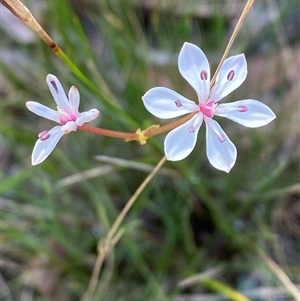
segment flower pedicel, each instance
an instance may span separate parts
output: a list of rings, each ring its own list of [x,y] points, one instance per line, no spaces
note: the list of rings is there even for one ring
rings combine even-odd
[[[78,126],[81,126],[85,123],[95,119],[99,116],[100,112],[96,109],[92,109],[86,112],[79,113],[78,109],[80,100],[79,90],[74,86],[72,86],[69,92],[69,100],[67,97],[59,80],[53,74],[47,74],[46,80],[52,95],[57,105],[57,111],[47,107],[39,103],[31,101],[26,102],[26,105],[29,110],[37,115],[56,122],[61,125],[56,126],[49,130],[42,131],[38,136],[39,138],[34,147],[32,155],[32,165],[36,165],[44,161],[49,156],[63,135],[70,133],[72,131],[76,131]]]
[[[184,159],[191,153],[195,146],[198,132],[203,121],[206,123],[206,148],[207,156],[211,164],[217,169],[229,172],[235,163],[237,155],[237,151],[235,146],[228,137],[217,122],[213,120],[214,115],[225,117],[230,119],[247,127],[254,128],[266,125],[273,120],[276,116],[270,108],[257,100],[249,99],[242,100],[225,104],[218,104],[219,101],[241,85],[245,80],[247,73],[247,63],[244,54],[233,56],[225,60],[217,76],[215,85],[210,92],[210,69],[208,60],[202,50],[195,45],[190,43],[185,43],[180,52],[178,60],[178,66],[181,74],[197,92],[198,98],[198,104],[186,98],[174,91],[164,87],[156,87],[149,90],[142,98],[145,106],[148,111],[157,117],[164,119],[173,118],[186,114],[195,112],[196,114],[188,121],[171,131],[166,137],[164,143],[164,148],[167,159],[172,161],[176,161]]]

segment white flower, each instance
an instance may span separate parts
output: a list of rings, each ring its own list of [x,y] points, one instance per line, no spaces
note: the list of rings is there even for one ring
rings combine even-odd
[[[225,60],[217,76],[215,85],[210,93],[210,69],[208,61],[202,50],[195,45],[190,43],[185,43],[180,52],[178,60],[178,65],[180,73],[190,84],[196,90],[198,97],[198,104],[186,98],[174,91],[163,87],[156,87],[149,90],[142,98],[145,106],[148,111],[157,117],[164,119],[173,118],[189,113],[197,112],[190,120],[171,131],[166,137],[164,143],[164,148],[167,159],[172,161],[176,161],[184,159],[191,153],[195,146],[198,132],[204,119],[206,126],[206,148],[207,156],[211,164],[216,168],[224,171],[229,172],[235,163],[237,155],[237,151],[235,146],[228,137],[217,122],[212,119],[214,115],[225,117],[230,119],[247,127],[253,128],[263,126],[269,123],[276,117],[270,108],[257,100],[249,99],[242,100],[226,104],[218,104],[219,100],[226,96],[241,85],[245,80],[247,73],[247,63],[244,54],[233,56]]]
[[[47,107],[39,103],[31,101],[26,102],[26,105],[29,110],[37,115],[56,122],[60,124],[60,126],[56,126],[49,130],[42,131],[38,136],[39,138],[34,147],[32,155],[32,165],[36,165],[44,161],[49,156],[63,135],[64,135],[77,130],[77,126],[81,126],[85,123],[95,119],[99,116],[100,113],[96,108],[86,112],[79,113],[78,109],[80,100],[79,90],[74,86],[72,86],[69,92],[69,100],[67,97],[59,80],[53,74],[47,74],[46,81],[49,87],[51,93],[57,105],[57,111]]]

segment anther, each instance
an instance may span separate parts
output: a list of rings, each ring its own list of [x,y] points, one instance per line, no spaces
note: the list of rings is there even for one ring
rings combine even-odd
[[[54,80],[50,80],[50,82],[58,94],[58,89],[56,84]]]
[[[225,141],[225,138],[222,136],[218,136],[218,139],[221,143]]]
[[[232,70],[228,73],[227,77],[227,81],[228,79],[229,81],[233,80],[233,79],[235,75],[235,74],[234,70]]]
[[[46,131],[42,131],[42,132],[38,134],[38,138],[42,141],[43,141],[47,140],[50,136],[49,132],[45,130]]]
[[[194,125],[190,125],[188,128],[188,129],[190,133],[194,133],[195,131],[194,127],[192,126]]]
[[[248,110],[247,106],[243,105],[239,105],[241,106],[238,106],[238,112],[247,112]]]
[[[182,104],[180,100],[176,100],[175,103],[178,108],[182,107]]]
[[[200,76],[201,80],[207,80],[208,79],[208,75],[206,71],[204,70],[203,69],[200,73]]]

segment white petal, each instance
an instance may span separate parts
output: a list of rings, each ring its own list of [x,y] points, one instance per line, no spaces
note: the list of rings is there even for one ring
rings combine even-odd
[[[217,122],[210,118],[205,117],[206,129],[206,150],[208,159],[213,166],[218,169],[224,171],[228,173],[234,165],[237,157],[237,151],[235,146],[228,137]]]
[[[32,165],[36,165],[41,163],[42,162],[48,157],[64,134],[61,130],[61,126],[56,126],[49,131],[50,137],[46,140],[42,140],[38,139],[34,147],[32,155]]]
[[[178,93],[170,89],[163,87],[156,87],[147,91],[145,95],[142,98],[142,99],[147,110],[152,114],[157,117],[164,119],[172,118],[176,117],[199,110],[198,106],[194,102],[189,100]]]
[[[71,113],[76,116],[79,114],[78,107],[79,109],[80,97],[79,91],[76,86],[72,86],[69,91],[69,108]]]
[[[195,146],[197,139],[198,132],[202,123],[203,119],[203,114],[197,114],[188,121],[180,126],[172,130],[166,137],[164,143],[164,148],[167,159],[171,161],[178,161],[183,159],[187,157],[191,153]]]
[[[199,102],[204,103],[207,99],[209,95],[210,83],[210,70],[209,63],[205,54],[200,48],[193,44],[185,42],[180,52],[178,60],[178,64],[179,70],[182,75],[196,91],[198,95]]]
[[[238,88],[244,81],[247,75],[247,63],[244,54],[234,56],[230,57],[224,61],[216,79],[216,84],[214,88],[210,97],[211,100],[218,101],[226,96],[234,90]]]
[[[83,124],[91,121],[95,119],[99,116],[100,112],[99,110],[95,109],[91,109],[91,110],[84,112],[80,113],[77,119],[76,120],[76,124],[79,126],[83,125]]]
[[[51,74],[48,74],[46,78],[46,81],[47,83],[51,93],[58,107],[61,108],[68,109],[69,107],[69,103],[64,90],[60,82],[57,77]]]
[[[32,112],[37,115],[50,120],[60,123],[60,120],[58,112],[46,106],[36,102],[32,101],[27,101],[26,103],[26,107]]]
[[[250,99],[245,99],[247,100],[243,100],[230,103],[222,104],[218,105],[215,109],[215,115],[225,117],[234,121],[247,127],[254,128],[266,125],[276,118],[276,117],[272,110],[267,106],[259,101]]]

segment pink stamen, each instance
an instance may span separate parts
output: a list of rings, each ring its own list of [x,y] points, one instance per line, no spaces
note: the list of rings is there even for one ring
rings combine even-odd
[[[233,80],[233,79],[235,75],[235,74],[234,70],[232,70],[228,73],[227,78],[229,81]]]
[[[204,70],[203,69],[200,73],[200,76],[201,80],[207,80],[208,78],[208,73]]]
[[[219,136],[218,139],[222,144],[225,140],[225,137],[221,136]]]
[[[63,125],[65,125],[67,122],[72,121],[76,121],[77,118],[78,117],[70,113],[65,109],[58,108],[59,115],[60,119],[60,123]]]
[[[178,108],[182,107],[182,104],[180,100],[176,100],[175,103]]]
[[[243,105],[239,105],[241,106],[238,106],[238,112],[247,112],[248,110],[247,106]]]
[[[213,101],[211,101],[205,104],[201,104],[201,103],[198,105],[200,109],[201,112],[208,117],[211,118],[214,116],[213,111],[215,104],[215,102]]]
[[[50,80],[50,82],[58,94],[58,89],[56,84],[54,80]]]
[[[38,138],[42,141],[43,141],[47,140],[50,136],[49,132],[45,130],[46,131],[42,131],[42,132],[38,134]]]
[[[70,114],[70,115],[67,116],[63,115],[60,117],[60,122],[63,126],[64,125],[68,122],[71,121],[76,121],[77,117],[76,119],[76,116]]]
[[[192,126],[191,124],[188,128],[188,129],[190,133],[194,133],[195,131],[193,124]]]

